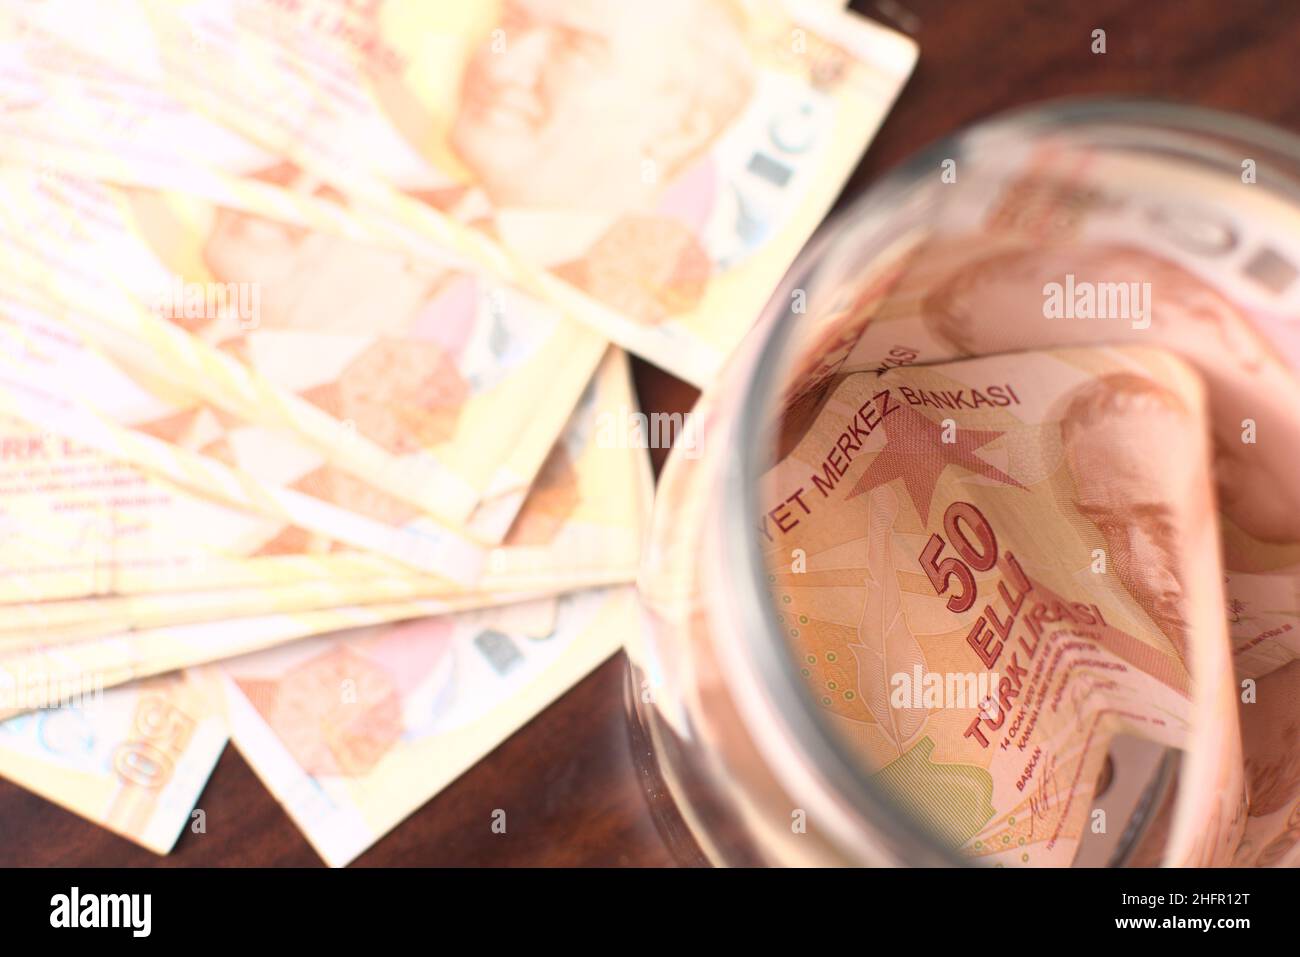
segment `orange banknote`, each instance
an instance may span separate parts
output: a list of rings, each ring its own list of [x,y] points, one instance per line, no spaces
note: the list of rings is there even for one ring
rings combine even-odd
[[[216,664],[201,671],[221,680],[233,743],[325,861],[333,867],[347,864],[618,649],[630,628],[636,627],[635,593],[626,587],[561,595],[551,621],[539,627],[509,608],[416,620],[331,635]]]
[[[472,4],[431,4],[402,0],[348,6],[313,0],[286,7],[235,0],[199,0],[183,3],[105,3],[88,16],[68,17],[60,3],[18,5],[29,35],[38,29],[242,134],[262,149],[290,158],[394,224],[394,238],[446,237],[485,262],[495,262],[625,347],[699,384],[710,379],[833,200],[913,68],[917,50],[912,40],[828,4],[787,0],[678,0],[653,6],[526,0]],[[138,127],[150,145],[127,149],[157,167],[158,122],[145,120]],[[249,154],[215,134],[213,155],[233,172]],[[31,99],[42,99],[52,85],[33,81]],[[60,151],[77,153],[60,132]]]
[[[604,351],[603,340],[449,250],[439,259],[411,255],[257,211],[219,206],[182,193],[119,187],[71,176],[50,177],[30,168],[11,167],[4,170],[3,227],[15,250],[5,269],[4,290],[12,295],[60,304],[59,320],[116,361],[254,424],[294,430],[328,466],[413,506],[441,522],[499,542],[531,481]],[[338,209],[320,201],[309,205],[321,222],[335,223]],[[273,176],[287,181],[298,174],[288,167]],[[548,402],[532,401],[543,390]]]
[[[1012,865],[1067,865],[1097,833],[1093,800],[1112,740],[1121,734],[1185,752],[1183,799],[1165,852],[1168,863],[1227,863],[1240,840],[1244,805],[1235,702],[1221,592],[1212,490],[1201,383],[1186,365],[1165,352],[1130,347],[1057,350],[837,376],[788,440],[788,452],[764,479],[767,508],[758,525],[781,622],[796,662],[828,720],[873,771],[873,782],[951,846],[980,861]]]
[[[0,650],[8,654],[21,644],[198,621],[366,602],[479,597],[486,604],[510,593],[536,594],[629,581],[636,572],[653,486],[644,449],[610,444],[603,433],[636,405],[625,354],[611,350],[553,449],[503,543],[485,551],[483,573],[472,589],[446,578],[416,574],[402,562],[352,549],[321,534],[204,499],[127,462],[114,461],[93,449],[13,423],[0,439],[0,498],[5,508],[4,536],[0,541],[6,572],[0,581],[5,620],[0,625]]]
[[[1049,143],[1032,149],[999,143],[999,172],[975,190],[951,192],[935,229],[896,252],[874,289],[853,305],[857,329],[822,371],[858,371],[1023,350],[1102,343],[1129,343],[1172,350],[1193,365],[1206,384],[1235,666],[1243,677],[1258,677],[1300,656],[1300,519],[1293,478],[1295,449],[1300,446],[1300,344],[1294,319],[1300,312],[1300,215],[1276,197],[1238,179],[1203,172],[1170,158],[1154,161],[1081,151]]]

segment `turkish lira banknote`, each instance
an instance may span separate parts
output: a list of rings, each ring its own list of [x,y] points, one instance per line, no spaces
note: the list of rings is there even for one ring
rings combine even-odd
[[[1000,355],[1011,370],[1034,377],[1055,351],[1113,344],[1161,349],[1179,357],[1202,383],[1211,499],[1158,496],[1125,504],[1126,517],[1097,511],[1111,573],[1148,607],[1148,626],[1164,632],[1184,621],[1188,587],[1173,565],[1187,558],[1184,530],[1195,522],[1215,529],[1234,681],[1224,704],[1238,709],[1239,745],[1226,732],[1194,741],[1203,805],[1174,808],[1155,827],[1164,844],[1147,862],[1295,864],[1296,767],[1300,767],[1300,743],[1294,736],[1291,663],[1296,660],[1300,544],[1293,499],[1298,385],[1294,324],[1300,302],[1297,213],[1276,191],[1256,187],[1254,177],[1178,160],[1082,146],[1068,137],[1020,138],[993,133],[972,142],[960,179],[936,192],[933,209],[837,289],[809,288],[822,301],[787,389],[778,457],[785,457],[820,419],[845,377],[872,375],[885,384],[958,370]],[[1124,474],[1171,481],[1178,460],[1165,445],[1178,432],[1148,410],[1118,431],[1113,449],[1100,449],[1095,472],[1070,473],[1077,501],[1086,501],[1090,483],[1117,506],[1137,488]],[[1004,381],[963,382],[964,386],[912,390],[916,412],[932,422],[912,432],[919,448],[937,436],[942,454],[945,423],[959,453],[963,419],[1021,406]],[[913,466],[882,475],[893,494],[912,493],[927,473]],[[823,484],[848,463],[863,430],[861,422],[824,466]],[[1202,839],[1177,851],[1168,841],[1200,827]],[[966,463],[978,473],[1000,460],[983,450]],[[816,697],[842,710],[819,671]],[[784,523],[800,518],[798,500],[781,505]],[[1048,510],[1080,525],[1069,501]],[[827,252],[829,258],[854,254],[852,238]],[[825,263],[824,274],[850,276],[841,261]],[[1052,525],[1035,511],[1037,535]],[[911,556],[905,574],[926,570]],[[1245,800],[1240,800],[1243,754]]]
[[[622,345],[699,384],[711,378],[831,203],[911,71],[917,52],[911,40],[815,0],[712,0],[647,8],[521,0],[456,7],[395,0],[358,7],[311,0],[292,10],[242,2],[65,4],[19,1],[0,11],[0,235],[0,560],[0,774],[161,853],[176,840],[230,729],[240,748],[330,864],[351,859],[611,653],[635,625],[631,591],[652,489],[644,446],[625,439],[639,416]]]
[[[1215,734],[1239,748],[1215,528],[1203,519],[1213,500],[1201,383],[1186,365],[1165,352],[1118,347],[1058,350],[846,375],[829,391],[811,424],[768,476],[760,529],[779,613],[797,663],[831,721],[872,769],[878,786],[961,852],[988,863],[1070,864],[1089,822],[1093,792],[1112,738],[1121,732],[1177,748],[1204,747]],[[1239,749],[1205,772],[1217,805],[1197,808],[1196,823],[1171,837],[1171,863],[1226,863],[1238,841],[1244,796]]]
[[[352,8],[317,0],[283,8],[232,0],[200,0],[184,3],[106,3],[90,17],[71,18],[55,4],[22,4],[16,10],[30,33],[38,30],[244,135],[250,141],[297,164],[387,218],[402,241],[418,244],[437,235],[508,272],[622,345],[700,385],[711,377],[831,203],[913,68],[917,47],[908,38],[826,4],[779,0],[678,0],[656,7],[528,0],[468,5],[429,4],[400,0]],[[220,138],[213,155],[247,164],[249,152]],[[53,84],[36,79],[26,91],[29,101],[48,99]]]

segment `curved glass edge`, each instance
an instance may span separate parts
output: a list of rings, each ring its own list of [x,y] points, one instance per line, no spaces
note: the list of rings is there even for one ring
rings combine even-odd
[[[890,217],[945,158],[966,156],[974,139],[1002,135],[1078,134],[1096,145],[1119,146],[1119,138],[1103,136],[1107,123],[1122,125],[1132,138],[1135,128],[1187,135],[1202,149],[1206,139],[1239,141],[1283,156],[1300,167],[1300,137],[1261,121],[1220,111],[1148,98],[1078,97],[1010,110],[973,124],[931,143],[889,172],[848,205],[824,221],[782,280],[756,323],[754,334],[768,330],[733,424],[739,436],[759,435],[773,419],[773,397],[781,395],[782,375],[790,355],[792,322],[785,306],[793,289],[813,275],[827,248],[851,223],[860,236],[881,237]],[[883,836],[902,861],[915,866],[977,866],[934,840],[931,831],[882,793],[826,721],[794,672],[767,585],[767,574],[755,525],[748,518],[761,512],[757,494],[761,477],[771,466],[772,444],[742,441],[724,471],[725,501],[720,517],[723,544],[743,594],[737,604],[747,619],[738,623],[751,647],[759,673],[797,740],[804,746],[808,759],[839,797],[875,828],[889,828]],[[1300,184],[1270,184],[1300,198]],[[870,242],[863,244],[864,255],[870,255]]]

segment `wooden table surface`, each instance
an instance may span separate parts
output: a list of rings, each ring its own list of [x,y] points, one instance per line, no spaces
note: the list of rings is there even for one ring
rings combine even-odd
[[[840,199],[850,198],[920,147],[966,124],[1010,107],[1060,96],[1084,94],[1144,94],[1234,110],[1300,131],[1300,4],[1284,0],[1192,0],[1188,2],[1025,0],[858,0],[852,8],[913,36],[921,46],[915,73]],[[666,865],[674,861],[648,814],[629,749],[623,701],[625,658],[612,658],[359,858],[357,865]],[[227,748],[199,801],[207,820],[206,834],[184,833],[172,854],[162,859],[11,784],[0,780],[0,865],[114,866],[319,865],[314,852],[235,750]],[[638,390],[646,410],[686,411],[694,401],[695,390],[639,361],[635,370]],[[509,833],[493,835],[488,824],[493,808],[508,809]],[[1106,30],[1107,53],[1090,52],[1092,30]]]

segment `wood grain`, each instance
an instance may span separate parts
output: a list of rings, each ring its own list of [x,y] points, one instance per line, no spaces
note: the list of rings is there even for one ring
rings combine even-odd
[[[922,50],[917,70],[840,200],[851,198],[908,155],[962,126],[1010,107],[1059,96],[1090,94],[1151,95],[1242,112],[1294,130],[1300,129],[1300,87],[1294,76],[1300,49],[1300,5],[1260,0],[1157,2],[1010,0],[955,3],[936,0],[853,2],[853,9],[914,35]],[[662,865],[674,862],[646,809],[629,748],[623,703],[624,657],[611,659],[362,856],[357,865]],[[185,833],[173,854],[159,858],[6,782],[0,782],[0,865],[318,865],[315,854],[238,754],[228,748],[199,802],[208,817],[206,834]],[[647,410],[685,411],[695,400],[695,390],[639,361],[635,368],[637,389]],[[494,808],[507,809],[508,834],[493,834],[488,824]],[[1091,32],[1106,29],[1108,53],[1090,53]]]

